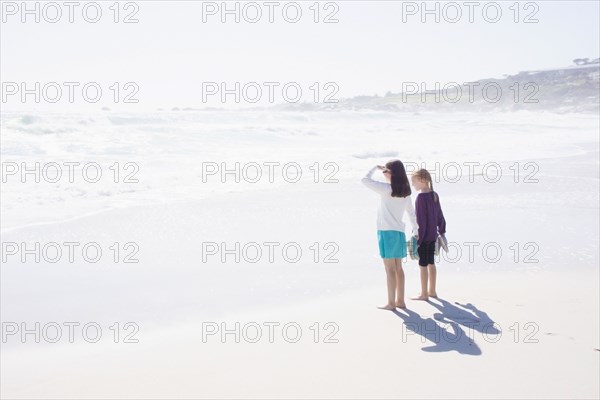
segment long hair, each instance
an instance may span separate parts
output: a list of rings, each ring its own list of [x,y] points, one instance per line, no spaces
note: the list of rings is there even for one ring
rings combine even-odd
[[[391,177],[392,197],[401,197],[403,198],[411,195],[411,189],[403,163],[399,160],[393,160],[388,162],[385,166],[391,173]]]
[[[425,169],[420,169],[414,173],[414,176],[426,182],[433,193],[434,201],[438,202],[438,197],[433,188],[432,178],[430,172]]]

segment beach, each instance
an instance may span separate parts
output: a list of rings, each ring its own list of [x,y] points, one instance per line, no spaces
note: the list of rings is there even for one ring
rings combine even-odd
[[[599,227],[598,118],[591,114],[516,113],[408,115],[378,112],[237,114],[165,113],[152,120],[129,115],[93,114],[94,123],[85,136],[75,128],[83,118],[40,114],[34,123],[20,115],[3,114],[3,162],[96,161],[108,175],[117,161],[122,172],[136,171],[137,184],[107,179],[96,182],[22,183],[11,174],[2,189],[2,234],[1,305],[3,332],[1,375],[3,398],[430,398],[597,398],[599,394]],[[415,260],[405,259],[407,310],[378,310],[386,300],[384,267],[378,253],[375,220],[378,197],[359,182],[371,167],[398,158],[411,167],[422,164],[439,173],[434,184],[445,213],[450,251],[438,257],[438,297],[427,302],[410,300],[419,292],[419,266]],[[251,182],[256,165],[279,163],[275,168],[294,161],[302,172]],[[206,174],[223,160],[250,166],[238,183],[233,177]],[[101,257],[79,251],[87,245],[103,251]],[[70,263],[67,243],[77,243]],[[137,164],[138,170],[121,168],[128,162]]]

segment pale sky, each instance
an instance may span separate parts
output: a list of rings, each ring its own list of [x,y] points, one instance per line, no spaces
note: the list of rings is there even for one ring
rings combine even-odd
[[[2,1],[3,21],[0,32],[1,82],[12,82],[100,82],[105,92],[101,101],[91,107],[143,109],[182,107],[223,106],[218,102],[202,103],[202,82],[241,82],[298,82],[305,94],[301,100],[312,100],[310,86],[315,83],[335,82],[339,88],[336,98],[401,91],[402,82],[462,82],[528,70],[569,66],[576,57],[600,57],[599,1],[539,1],[525,10],[526,1],[520,3],[520,20],[534,11],[537,23],[514,22],[513,1],[499,2],[503,15],[497,23],[485,22],[482,13],[483,2],[474,10],[475,23],[468,23],[467,6],[460,7],[463,14],[459,23],[435,22],[432,14],[424,24],[419,13],[402,22],[402,9],[410,2],[392,1],[336,1],[338,23],[314,23],[311,8],[315,1],[299,1],[303,14],[300,22],[294,24],[283,21],[280,7],[276,8],[274,24],[267,21],[268,8],[262,5],[263,19],[255,24],[243,21],[222,23],[218,16],[209,16],[206,23],[202,22],[203,1],[137,1],[139,24],[113,23],[110,6],[114,1],[102,2],[103,18],[96,24],[84,22],[80,8],[75,10],[75,24],[67,21],[67,7],[62,8],[63,18],[59,23],[34,22],[31,15],[26,23],[20,22],[20,15],[6,15],[7,3],[22,3]],[[141,90],[136,96],[141,102],[134,105],[112,104],[111,82],[136,82]],[[64,102],[52,105],[29,102],[24,105],[14,96],[1,105],[4,110],[51,107],[69,109],[90,106],[81,100],[72,105]],[[323,10],[325,2],[320,2],[321,18],[334,9]],[[276,101],[281,99],[281,91],[276,91]]]

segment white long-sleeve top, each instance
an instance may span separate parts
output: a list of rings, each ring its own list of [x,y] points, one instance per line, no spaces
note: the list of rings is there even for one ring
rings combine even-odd
[[[378,169],[375,165],[362,179],[362,183],[380,195],[381,200],[378,208],[377,219],[377,230],[392,230],[405,232],[405,225],[403,221],[403,216],[405,212],[407,213],[412,225],[414,233],[418,228],[415,211],[411,196],[403,197],[391,197],[392,189],[390,183],[378,181],[372,178],[373,173]]]

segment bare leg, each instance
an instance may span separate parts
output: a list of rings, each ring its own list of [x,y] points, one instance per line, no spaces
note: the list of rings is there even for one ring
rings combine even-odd
[[[431,297],[437,298],[436,285],[436,280],[437,272],[435,264],[429,264],[427,268],[429,271],[429,288],[428,295]]]
[[[428,300],[428,293],[427,289],[428,281],[428,268],[426,267],[419,266],[420,272],[421,290],[421,294],[417,297],[411,298],[414,300]]]
[[[395,260],[396,285],[396,299],[395,306],[398,308],[406,308],[404,299],[405,285],[405,277],[404,272],[402,266],[402,261],[399,257],[393,260]]]
[[[394,259],[390,259],[384,258],[383,260],[385,268],[386,274],[387,283],[388,301],[386,305],[378,307],[381,309],[390,310],[395,310],[394,298],[396,287],[396,281],[395,264]]]

